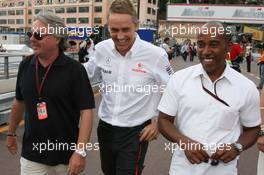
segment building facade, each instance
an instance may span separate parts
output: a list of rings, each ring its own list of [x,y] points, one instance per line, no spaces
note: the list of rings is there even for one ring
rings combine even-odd
[[[33,18],[35,14],[44,9],[48,9],[53,10],[57,14],[64,19],[67,27],[78,27],[87,26],[91,27],[98,26],[103,26],[107,23],[107,19],[108,9],[110,5],[113,0],[49,0],[0,0],[0,32],[15,32],[24,33],[30,29],[32,25]],[[136,9],[139,10],[139,21],[141,26],[152,25],[156,23],[157,17],[158,4],[158,0],[133,0],[133,5],[134,3]]]

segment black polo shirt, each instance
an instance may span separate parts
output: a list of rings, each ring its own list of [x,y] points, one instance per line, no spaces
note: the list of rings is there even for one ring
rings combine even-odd
[[[39,101],[36,80],[36,56],[30,56],[21,62],[19,68],[16,89],[16,99],[24,101],[26,110],[25,114],[25,130],[23,138],[22,151],[22,157],[27,159],[33,161],[49,165],[68,164],[78,138],[79,126],[80,110],[87,109],[91,109],[95,107],[93,93],[85,68],[79,63],[61,53],[52,65],[44,82],[41,94],[42,100],[46,103],[48,115],[48,118],[41,120],[38,119],[36,106]],[[41,81],[47,69],[43,67],[39,64],[38,68],[39,76],[39,80]],[[41,146],[43,150],[39,150]]]

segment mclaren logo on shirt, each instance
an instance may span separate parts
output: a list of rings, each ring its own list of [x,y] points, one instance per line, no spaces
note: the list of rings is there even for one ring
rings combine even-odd
[[[133,68],[132,71],[142,73],[148,73],[144,70],[143,65],[144,64],[138,63],[136,66],[136,68]]]

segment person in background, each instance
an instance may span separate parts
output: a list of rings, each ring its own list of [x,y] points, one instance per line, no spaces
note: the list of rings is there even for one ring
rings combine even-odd
[[[247,67],[247,72],[251,72],[251,68],[252,54],[252,44],[248,42],[246,45],[245,55],[246,59]]]
[[[173,48],[172,50],[169,44],[170,44],[170,38],[169,37],[165,37],[164,40],[163,45],[162,43],[162,48],[165,49],[165,50],[168,55],[169,62],[170,60],[171,62],[173,55]]]
[[[88,38],[87,39],[83,41],[80,45],[80,48],[78,53],[79,61],[80,63],[84,63],[88,61],[89,61],[89,59],[92,55],[93,57],[94,51],[94,44],[92,39]]]
[[[258,89],[262,89],[263,88],[264,80],[264,48],[260,49],[261,56],[258,60],[257,63],[260,67],[260,82],[258,86],[257,87]]]

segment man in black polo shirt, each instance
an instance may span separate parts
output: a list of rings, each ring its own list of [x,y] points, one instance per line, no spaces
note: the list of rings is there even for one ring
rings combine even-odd
[[[16,97],[13,103],[9,131],[6,142],[9,150],[14,155],[17,151],[16,136],[15,132],[25,110],[25,130],[22,147],[21,170],[22,175],[45,175],[49,173],[54,174],[78,174],[84,170],[86,153],[85,148],[86,144],[89,140],[92,127],[92,108],[94,108],[94,99],[92,89],[86,72],[82,65],[66,56],[64,54],[66,38],[63,31],[53,33],[51,28],[55,29],[59,27],[64,28],[63,20],[51,12],[40,12],[35,18],[33,25],[32,31],[28,33],[34,54],[21,62],[18,73],[16,89]]]

